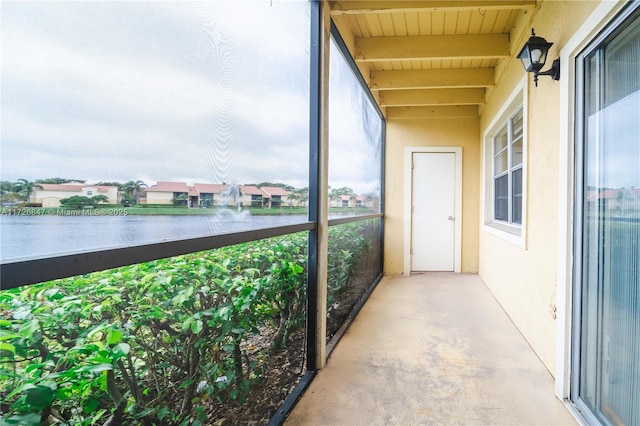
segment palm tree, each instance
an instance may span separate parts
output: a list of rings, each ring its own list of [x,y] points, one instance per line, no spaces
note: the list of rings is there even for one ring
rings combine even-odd
[[[129,197],[133,198],[135,193],[136,204],[139,204],[139,199],[141,190],[149,186],[139,179],[138,181],[129,181],[125,183],[122,187],[124,193]]]
[[[290,206],[292,205],[293,201],[298,201],[297,205],[299,205],[299,202],[300,196],[294,192],[289,193],[287,197]]]
[[[22,194],[26,203],[30,203],[30,196],[34,189],[38,188],[40,189],[44,188],[41,185],[34,182],[29,181],[26,179],[22,178],[15,182],[13,188],[15,192]]]
[[[9,181],[0,181],[0,195],[3,195],[14,191],[14,183]]]
[[[20,200],[21,196],[14,191],[14,182],[8,181],[0,181],[0,206],[9,205],[13,205],[17,204]]]
[[[305,187],[295,191],[298,197],[298,200],[301,206],[305,206],[309,199],[309,192],[308,187]]]

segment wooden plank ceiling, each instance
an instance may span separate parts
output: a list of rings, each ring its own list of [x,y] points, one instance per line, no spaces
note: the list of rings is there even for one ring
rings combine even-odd
[[[376,99],[388,118],[454,116],[477,116],[499,78],[505,62],[513,60],[526,40],[528,26],[536,6],[536,0],[457,0],[441,1],[345,0],[329,2],[332,18]]]

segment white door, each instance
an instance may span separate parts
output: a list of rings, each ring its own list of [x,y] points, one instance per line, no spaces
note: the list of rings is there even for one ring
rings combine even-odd
[[[411,233],[411,271],[453,271],[455,256],[455,162],[455,153],[445,152],[435,153],[413,153],[412,160],[412,196]]]

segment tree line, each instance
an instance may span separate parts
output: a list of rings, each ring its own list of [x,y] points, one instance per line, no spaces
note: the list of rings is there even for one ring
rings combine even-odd
[[[23,178],[13,181],[0,181],[0,202],[2,206],[29,203],[31,194],[36,190],[43,188],[42,184],[58,184],[75,183],[84,184],[87,180],[77,179],[57,178],[38,179],[33,182]],[[115,186],[122,194],[122,202],[125,204],[139,204],[140,195],[148,185],[141,180],[134,181],[132,180],[125,183],[115,182],[98,182],[92,185],[99,186]],[[92,197],[80,196],[73,196],[59,200],[62,206],[74,208],[81,208],[88,205],[93,206],[101,202],[108,202],[108,197],[101,195],[97,195]]]
[[[0,202],[1,206],[29,203],[31,194],[37,189],[42,189],[42,184],[86,183],[86,180],[78,179],[56,178],[39,179],[32,181],[22,178],[15,181],[0,181]],[[126,205],[140,205],[140,197],[149,186],[142,180],[131,180],[124,183],[113,181],[103,181],[93,184],[97,186],[115,186],[122,195],[121,202]],[[308,187],[298,189],[289,185],[280,183],[262,182],[252,186],[260,187],[279,187],[289,192],[288,200],[297,200],[303,206],[309,199],[309,191]],[[93,197],[73,196],[60,201],[63,206],[74,207],[86,205],[95,205],[100,202],[105,202],[109,199],[101,194]],[[345,195],[352,199],[356,197],[354,190],[348,187],[330,188],[329,197],[333,200]]]

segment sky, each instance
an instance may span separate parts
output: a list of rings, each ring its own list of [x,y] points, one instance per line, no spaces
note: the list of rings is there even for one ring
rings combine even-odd
[[[640,91],[636,91],[591,115],[587,119],[587,131],[588,145],[586,171],[587,185],[597,188],[621,188],[640,187],[640,147],[638,143],[640,131],[640,121],[628,118],[633,117],[640,117]]]
[[[89,182],[141,180],[151,185],[158,181],[237,183],[282,182],[298,187],[308,186],[309,80],[309,4],[304,1],[235,1],[225,2],[82,2],[1,2],[1,54],[0,179],[14,181],[20,178],[31,180],[55,177],[83,179]],[[330,186],[350,186],[360,194],[379,190],[379,140],[380,127],[360,90],[337,54],[332,62],[331,123]]]

